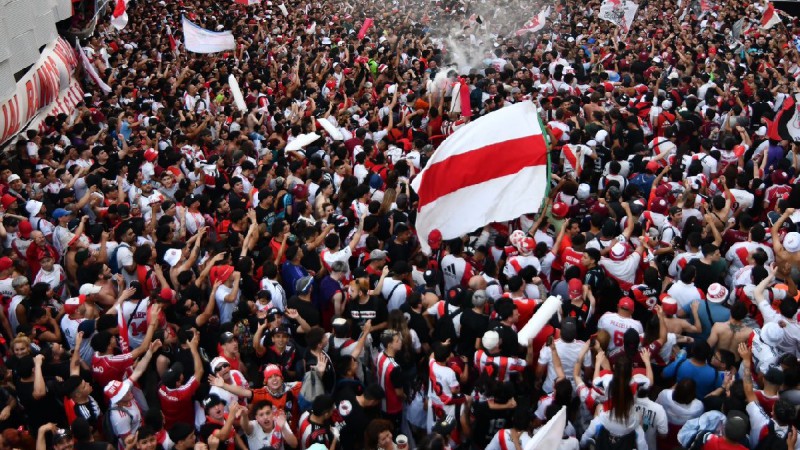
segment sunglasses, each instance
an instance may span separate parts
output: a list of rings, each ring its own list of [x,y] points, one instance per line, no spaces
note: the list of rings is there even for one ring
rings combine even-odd
[[[223,364],[219,366],[215,369],[215,372],[219,372],[225,369],[230,367],[230,365],[228,364]]]

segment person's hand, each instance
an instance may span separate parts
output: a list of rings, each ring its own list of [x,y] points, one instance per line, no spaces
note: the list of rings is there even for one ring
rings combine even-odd
[[[644,347],[640,350],[640,354],[643,361],[646,364],[650,363],[651,359],[651,354],[649,349],[645,347]]]
[[[209,375],[207,378],[209,385],[220,388],[224,387],[225,383],[222,377],[220,376],[213,375]]]
[[[39,354],[35,356],[34,355],[34,360],[35,366],[40,367],[42,364],[44,360],[44,356],[43,354]]]
[[[362,329],[364,334],[369,334],[371,330],[371,319],[365,322]]]
[[[751,350],[747,347],[746,343],[743,342],[739,344],[738,349],[738,353],[742,359],[742,360],[744,364],[749,365],[750,363],[751,358],[752,354]]]
[[[300,317],[299,312],[295,309],[286,309],[285,313],[286,317],[290,319],[295,320]]]
[[[135,448],[138,441],[138,431],[134,434],[130,434],[124,438],[124,448],[127,450],[131,450]]]
[[[282,430],[286,423],[286,419],[285,415],[282,410],[277,410],[273,416],[274,418],[274,425],[276,429]]]
[[[196,350],[199,348],[200,338],[200,334],[196,329],[193,334],[193,336],[189,343],[189,345],[192,350]]]
[[[11,414],[11,408],[5,407],[7,408],[3,408],[0,412],[0,422],[4,422],[4,421],[8,420]]]
[[[797,428],[793,426],[790,426],[790,430],[787,436],[787,448],[794,449],[796,446],[798,435]]]
[[[215,450],[219,447],[220,441],[220,439],[216,436],[216,432],[213,432],[208,438],[208,446],[209,450]]]
[[[58,425],[54,423],[48,423],[39,427],[39,434],[44,434],[48,432],[55,433],[58,429]]]
[[[318,360],[316,365],[315,368],[320,376],[321,377],[322,377],[326,369],[328,360],[327,359],[323,354]]]
[[[390,270],[388,265],[385,265],[382,270],[382,276],[384,277],[388,275]]]
[[[122,301],[126,300],[130,298],[134,295],[136,291],[136,287],[130,287],[124,290],[123,290],[119,297],[120,301]]]
[[[159,339],[157,339],[150,343],[148,350],[152,353],[154,353],[158,351],[162,346],[162,341]]]
[[[604,351],[599,351],[596,356],[596,364],[598,365],[602,365],[602,363],[606,361],[606,355]]]
[[[783,215],[788,217],[788,216],[792,215],[795,211],[795,208],[786,208],[786,209]]]
[[[330,428],[332,433],[334,437],[334,440],[338,441],[340,438],[340,429],[337,427],[335,426]]]
[[[218,280],[216,280],[213,285],[212,290],[216,290],[223,284],[222,281]]]

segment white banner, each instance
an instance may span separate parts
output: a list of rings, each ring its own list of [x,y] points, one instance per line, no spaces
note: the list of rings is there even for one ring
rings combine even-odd
[[[622,28],[625,34],[629,31],[635,17],[639,5],[629,0],[604,0],[599,10],[599,18],[613,23]]]
[[[207,30],[197,25],[190,21],[184,16],[182,20],[184,37],[184,46],[190,52],[207,54],[208,53],[215,53],[235,49],[236,43],[233,35],[231,31],[215,32]]]
[[[58,38],[44,48],[37,62],[28,71],[23,78],[16,83],[15,93],[0,103],[0,146],[19,133],[35,117],[42,111],[56,106],[56,102],[66,102],[74,104],[82,100],[82,91],[78,98],[73,98],[72,85],[74,81],[73,75],[78,63],[77,54],[64,38]]]

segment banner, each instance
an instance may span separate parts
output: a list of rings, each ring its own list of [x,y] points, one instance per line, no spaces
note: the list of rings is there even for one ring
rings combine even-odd
[[[182,20],[184,37],[184,45],[187,51],[204,54],[221,52],[227,50],[234,50],[237,46],[233,35],[231,31],[215,32],[207,30],[193,23],[183,16]]]
[[[524,24],[523,24],[522,28],[516,31],[516,36],[520,36],[530,32],[535,32],[541,30],[546,24],[546,19],[550,13],[550,7],[548,6],[537,15],[532,18]]]
[[[635,17],[639,5],[629,0],[604,0],[600,8],[598,18],[611,22],[620,27],[626,33],[629,31]]]
[[[111,92],[111,88],[105,83],[99,75],[95,67],[89,60],[86,54],[80,44],[78,39],[76,39],[76,46],[78,55],[81,61],[83,67],[85,71],[89,77],[103,92],[107,93]]]
[[[73,98],[75,92],[72,88],[73,74],[79,62],[75,50],[62,38],[58,38],[44,48],[38,60],[17,83],[14,94],[0,102],[0,145],[4,144],[22,130],[39,113],[59,101],[63,104],[82,101],[82,91],[79,99]],[[73,91],[67,99],[60,96],[69,90]]]

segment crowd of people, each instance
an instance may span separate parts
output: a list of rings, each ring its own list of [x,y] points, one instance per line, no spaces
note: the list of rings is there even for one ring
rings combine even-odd
[[[127,4],[128,26],[118,31],[103,18],[83,48],[110,93],[81,73],[86,96],[74,112],[46,118],[40,131],[27,131],[8,147],[0,164],[0,296],[0,342],[5,380],[0,389],[0,444],[4,449],[43,450],[522,449],[559,412],[567,418],[559,449],[799,449],[800,341],[797,282],[800,278],[800,146],[789,138],[795,124],[800,25],[790,17],[764,30],[760,21],[769,8],[765,1],[643,0],[628,31],[598,17],[599,1],[559,0],[550,6],[543,29],[525,32],[545,4],[514,0],[405,2],[270,1],[132,0]],[[417,195],[410,186],[441,142],[466,124],[517,102],[535,102],[549,138],[551,188],[539,211],[446,241],[438,230],[421,237],[415,231]],[[180,41],[182,16],[210,31],[232,30],[238,48],[208,55],[187,52]],[[533,339],[521,343],[517,335],[550,296],[560,296],[561,305]],[[468,85],[470,103],[452,102],[455,82]],[[227,80],[237,78],[247,107],[239,110]],[[290,145],[309,132],[320,136],[305,146]]]

